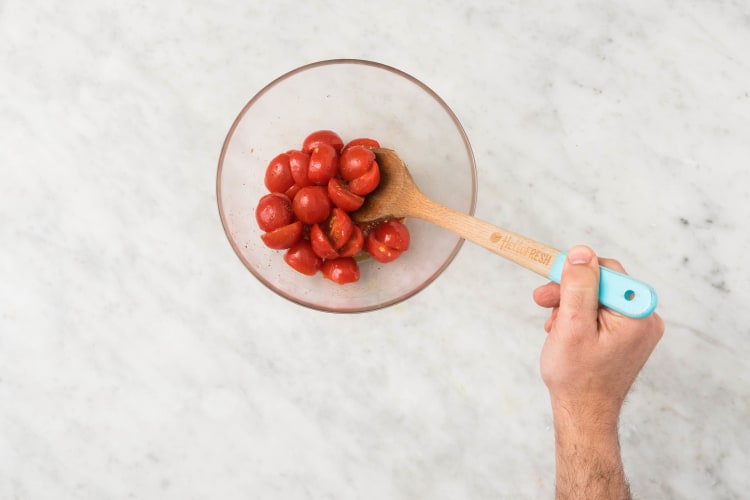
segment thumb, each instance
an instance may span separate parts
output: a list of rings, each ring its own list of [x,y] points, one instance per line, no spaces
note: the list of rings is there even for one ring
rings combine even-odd
[[[570,334],[581,335],[597,332],[597,323],[599,303],[599,269],[598,260],[593,250],[585,246],[576,246],[569,250],[562,274],[560,285],[560,306],[557,320]]]

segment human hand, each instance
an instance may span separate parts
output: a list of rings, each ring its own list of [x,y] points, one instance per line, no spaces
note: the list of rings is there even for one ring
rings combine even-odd
[[[563,408],[574,417],[586,419],[595,417],[599,423],[616,423],[624,399],[635,379],[663,334],[664,327],[661,318],[655,313],[644,319],[632,319],[600,306],[598,299],[599,285],[599,265],[624,273],[619,262],[608,259],[598,259],[591,248],[580,246],[570,250],[563,272],[560,285],[553,283],[541,286],[534,291],[534,299],[538,305],[553,309],[544,326],[548,336],[541,353],[541,374],[550,394],[553,410]]]
[[[552,308],[552,312],[544,327],[548,334],[541,355],[541,374],[550,394],[554,419],[556,462],[556,499],[596,498],[631,499],[630,490],[623,470],[618,438],[617,423],[623,402],[635,379],[663,334],[664,323],[656,313],[642,319],[633,319],[599,306],[599,264],[624,274],[624,269],[617,261],[597,258],[590,248],[580,246],[570,249],[562,274],[560,284],[550,283],[534,290],[534,300],[542,307]]]

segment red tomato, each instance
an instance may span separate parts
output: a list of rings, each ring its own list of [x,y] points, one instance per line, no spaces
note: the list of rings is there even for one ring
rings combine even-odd
[[[307,174],[310,181],[316,184],[327,184],[329,180],[338,174],[338,155],[335,149],[327,143],[321,143],[313,148],[311,151],[309,165]]]
[[[368,234],[366,244],[367,251],[376,260],[383,263],[391,262],[396,259],[405,251],[409,248],[410,242],[410,236],[408,230],[405,225],[396,219],[389,219],[378,224],[374,230]]]
[[[264,231],[268,232],[289,224],[293,221],[294,214],[292,210],[292,204],[287,196],[281,193],[271,193],[261,197],[256,208],[256,220],[260,228]]]
[[[345,184],[339,179],[335,177],[330,179],[327,188],[328,194],[333,204],[347,212],[352,212],[358,209],[363,205],[365,198],[351,192]]]
[[[316,254],[325,259],[335,258],[339,256],[338,250],[348,243],[352,236],[355,227],[347,213],[337,207],[332,209],[331,214],[324,223],[312,225],[310,232],[310,239],[312,247]]]
[[[358,281],[360,276],[359,268],[357,262],[351,257],[341,257],[339,258],[325,261],[322,266],[321,271],[324,277],[338,284],[344,284]]]
[[[324,221],[329,217],[331,210],[331,202],[328,196],[326,187],[322,186],[307,186],[301,188],[294,198],[292,205],[294,213],[300,221],[306,224],[316,224]]]
[[[318,130],[307,136],[303,142],[302,150],[308,153],[311,153],[313,149],[323,143],[332,146],[335,151],[339,153],[343,147],[343,141],[340,136],[331,130]]]
[[[282,152],[269,162],[265,173],[264,184],[270,192],[278,192],[283,193],[289,189],[295,182],[290,169],[290,159],[288,154]]]
[[[402,251],[407,251],[410,245],[410,235],[407,227],[398,219],[393,218],[383,221],[377,225],[373,233],[376,239],[390,247]]]
[[[369,171],[371,166],[375,160],[375,154],[369,149],[360,145],[355,145],[342,152],[339,162],[339,169],[341,177],[347,181],[351,181],[363,175]]]
[[[399,257],[402,252],[388,247],[374,238],[374,234],[372,233],[368,235],[366,242],[366,248],[371,257],[378,261],[378,262],[385,263],[391,262]]]
[[[368,172],[350,181],[349,185],[349,189],[352,193],[363,196],[370,193],[376,189],[380,182],[380,170],[377,162],[373,162]]]
[[[378,141],[370,138],[357,138],[348,142],[344,147],[342,151],[346,149],[356,145],[363,146],[368,149],[380,148],[380,145]]]
[[[364,234],[358,225],[354,225],[351,237],[346,244],[344,244],[338,251],[339,257],[352,257],[362,250],[364,243]]]
[[[294,245],[301,237],[303,229],[303,225],[301,221],[297,221],[261,235],[261,238],[267,247],[274,249],[287,249]]]
[[[298,241],[295,245],[288,249],[284,256],[285,262],[294,269],[303,274],[312,276],[323,266],[323,260],[313,252],[310,242],[303,239]]]
[[[308,177],[308,171],[310,160],[310,155],[302,151],[292,150],[286,153],[289,157],[290,171],[296,185],[303,187],[312,184]]]
[[[340,256],[319,224],[313,224],[310,230],[310,243],[315,254],[324,259],[333,259]]]
[[[299,185],[295,183],[291,187],[287,189],[284,193],[290,200],[293,200],[296,195],[302,187],[302,186]]]
[[[334,248],[338,250],[340,248],[349,240],[352,234],[354,225],[348,214],[342,209],[337,207],[332,209],[331,214],[325,224],[325,232]]]

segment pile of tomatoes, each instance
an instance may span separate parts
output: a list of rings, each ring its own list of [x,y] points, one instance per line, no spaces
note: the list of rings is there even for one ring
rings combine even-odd
[[[275,250],[285,250],[284,259],[287,264],[300,273],[311,276],[320,271],[324,277],[340,284],[355,282],[360,278],[358,260],[367,254],[379,262],[386,263],[394,260],[409,248],[410,238],[408,230],[400,219],[389,219],[374,225],[362,225],[353,222],[349,215],[363,205],[367,195],[376,189],[380,181],[380,171],[373,149],[380,147],[378,141],[368,138],[354,139],[345,144],[338,134],[330,130],[318,130],[306,136],[300,150],[292,150],[279,154],[270,161],[265,172],[264,183],[269,193],[260,198],[255,213],[257,222],[263,233],[261,237],[265,245]]]

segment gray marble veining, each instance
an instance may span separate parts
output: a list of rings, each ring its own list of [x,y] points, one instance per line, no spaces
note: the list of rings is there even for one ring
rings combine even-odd
[[[559,248],[585,242],[656,287],[668,331],[630,395],[620,424],[627,473],[638,498],[745,498],[750,488],[750,377],[745,362],[750,354],[750,293],[748,205],[750,198],[750,6],[730,1],[534,2],[427,1],[196,2],[179,4],[130,1],[118,4],[4,1],[0,11],[0,499],[290,499],[315,498],[430,499],[551,498],[555,487],[551,415],[538,367],[545,315],[530,299],[540,278],[467,244],[449,269],[424,291],[403,304],[365,315],[343,316],[312,312],[273,295],[244,269],[225,239],[216,209],[215,178],[218,155],[227,130],[243,105],[269,81],[294,67],[321,59],[352,57],[375,60],[409,72],[433,88],[455,111],[472,141],[479,175],[478,216]]]

